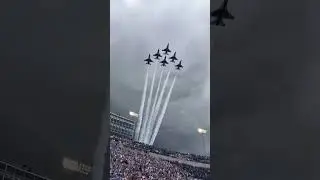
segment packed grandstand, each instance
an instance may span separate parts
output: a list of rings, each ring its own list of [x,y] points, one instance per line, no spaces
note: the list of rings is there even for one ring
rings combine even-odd
[[[128,139],[118,137],[114,135],[110,137],[110,179],[145,179],[164,180],[197,179],[209,179],[210,169],[210,158],[207,156],[202,156],[191,154],[179,153],[133,141]]]

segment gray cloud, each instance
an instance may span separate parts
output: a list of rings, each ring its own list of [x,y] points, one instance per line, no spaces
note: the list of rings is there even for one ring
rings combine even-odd
[[[210,93],[209,88],[210,84],[209,69],[210,48],[209,21],[209,0],[196,1],[190,0],[169,1],[165,0],[148,1],[144,0],[127,1],[111,0],[111,36],[111,111],[116,111],[126,116],[129,110],[138,111],[139,109],[144,80],[145,66],[141,63],[148,53],[153,53],[159,48],[163,48],[169,41],[173,50],[177,52],[177,56],[182,59],[185,66],[184,70],[179,73],[176,85],[173,92],[166,116],[155,143],[158,145],[180,151],[196,153],[203,153],[203,146],[200,138],[196,130],[198,127],[209,128],[209,105]],[[209,146],[209,136],[206,141]]]

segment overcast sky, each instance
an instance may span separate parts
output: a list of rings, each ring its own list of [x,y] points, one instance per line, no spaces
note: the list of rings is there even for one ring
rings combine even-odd
[[[110,2],[111,10],[110,16],[111,60],[111,74],[110,85],[111,111],[127,116],[129,110],[138,112],[139,110],[144,81],[145,67],[143,61],[149,53],[154,53],[159,48],[164,48],[169,41],[170,43],[170,48],[177,52],[177,57],[183,60],[185,68],[180,72],[172,94],[171,100],[161,128],[155,144],[161,146],[184,152],[199,153],[204,152],[201,138],[197,132],[198,127],[209,129],[210,79],[209,63],[210,53],[210,31],[209,18],[208,14],[210,9],[209,0],[177,0],[173,1],[165,0],[157,0],[153,1],[141,0],[113,0]],[[209,152],[209,136],[206,140],[207,152]]]
[[[211,50],[211,68],[212,74],[211,96],[215,99],[211,103],[213,110],[211,114],[211,129],[213,142],[212,146],[216,152],[215,161],[216,166],[214,170],[219,179],[260,179],[271,180],[293,179],[297,180],[306,179],[319,179],[319,140],[319,85],[319,50],[315,50],[319,48],[319,26],[315,20],[319,13],[315,10],[316,2],[312,0],[303,2],[293,1],[247,0],[234,1],[230,0],[228,6],[231,13],[237,18],[233,21],[226,21],[226,28],[212,27],[211,34],[214,45]],[[221,2],[213,1],[212,6],[216,7]]]

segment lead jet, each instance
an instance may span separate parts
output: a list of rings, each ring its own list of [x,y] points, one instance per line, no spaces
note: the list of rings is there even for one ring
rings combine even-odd
[[[159,57],[162,57],[159,51],[160,51],[158,48],[157,54],[156,52],[153,56],[156,58],[154,59],[159,59]]]
[[[166,55],[164,59],[165,60],[160,61],[161,65],[162,66],[166,66],[167,63],[168,65],[168,62],[166,60]]]
[[[151,65],[151,62],[153,62],[150,57],[150,53],[148,57],[148,58],[143,61],[146,61],[146,64]]]
[[[181,65],[182,61],[182,59],[179,63],[180,64],[175,65],[177,70],[180,70],[183,68],[182,63]],[[180,68],[181,68],[181,69],[180,69]]]
[[[175,61],[179,59],[176,58],[176,51],[173,56],[168,59],[171,59],[170,63],[171,62],[175,63]]]
[[[236,18],[227,10],[227,8],[228,0],[224,0],[223,4],[220,7],[220,8],[212,12],[211,11],[211,16],[214,17],[216,17],[216,20],[212,21],[211,24],[218,26],[225,26],[225,22],[224,24],[223,19],[230,19],[232,20]]]
[[[161,50],[165,52],[163,53],[166,55],[169,55],[167,54],[171,52],[171,50],[169,48],[169,43],[168,43],[165,49]]]

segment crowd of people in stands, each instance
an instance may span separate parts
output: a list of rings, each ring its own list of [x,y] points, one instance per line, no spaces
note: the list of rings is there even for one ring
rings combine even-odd
[[[176,162],[169,161],[155,157],[150,155],[149,152],[151,152],[168,156],[180,159],[189,160],[200,162],[206,158],[202,156],[189,155],[185,156],[179,153],[174,154],[174,152],[160,149],[140,143],[132,141],[128,139],[120,138],[113,135],[110,140],[110,174],[111,178],[138,179],[153,179],[162,180],[173,179],[177,180],[184,179],[205,179],[209,176],[210,170],[206,168],[202,168]],[[198,156],[201,159],[197,159]]]
[[[112,138],[115,138],[120,139],[124,142],[126,141],[130,142],[131,146],[132,146],[137,149],[139,149],[146,152],[151,152],[159,154],[162,154],[170,157],[183,159],[185,160],[198,162],[203,163],[210,164],[210,157],[208,156],[197,155],[188,153],[184,153],[172,151],[164,148],[160,148],[155,146],[151,146],[146,144],[134,141],[129,140],[125,138],[121,138],[117,136],[112,136]]]

